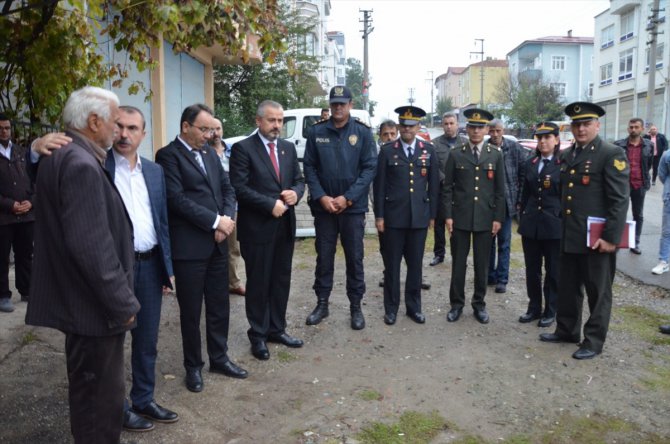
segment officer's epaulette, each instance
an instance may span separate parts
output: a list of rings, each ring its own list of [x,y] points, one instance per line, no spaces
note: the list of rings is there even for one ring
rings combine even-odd
[[[537,157],[534,157],[531,161],[532,164],[537,164],[540,158],[540,156],[535,156]]]
[[[356,117],[355,116],[355,121],[370,129],[372,127],[363,121],[359,119],[361,118]]]
[[[419,140],[418,136],[417,138],[417,141],[420,147],[420,148],[424,148],[426,146],[433,146],[432,142],[428,141],[424,139]]]

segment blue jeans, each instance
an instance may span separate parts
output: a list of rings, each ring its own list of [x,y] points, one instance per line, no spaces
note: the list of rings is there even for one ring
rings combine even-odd
[[[512,217],[506,216],[499,231],[491,244],[491,251],[489,265],[488,279],[489,283],[501,283],[506,285],[508,282],[510,262]],[[496,254],[496,243],[497,245],[497,255]],[[496,263],[496,256],[497,256],[497,264]]]
[[[662,223],[660,243],[659,254],[659,259],[668,262],[670,258],[670,198],[664,200],[663,208]]]

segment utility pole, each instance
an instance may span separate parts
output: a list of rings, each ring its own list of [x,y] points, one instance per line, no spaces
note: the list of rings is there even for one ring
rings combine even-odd
[[[430,70],[431,71],[426,71],[431,74],[431,78],[425,80],[430,80],[431,84],[431,102],[430,121],[430,125],[431,129],[434,125],[433,123],[434,105],[434,71]]]
[[[362,91],[363,99],[363,106],[364,110],[369,111],[369,89],[370,85],[369,81],[368,50],[368,35],[375,29],[371,26],[372,22],[372,18],[371,15],[373,11],[372,9],[368,10],[358,10],[363,13],[363,19],[358,21],[363,23],[362,37],[364,41],[364,56],[363,79]]]
[[[650,39],[646,44],[649,45],[648,76],[647,97],[645,121],[647,125],[653,121],[653,116],[655,92],[656,63],[657,49],[658,22],[659,4],[659,0],[653,0],[647,29]]]
[[[414,105],[413,104],[415,101],[414,96],[413,98],[415,88],[409,88],[409,93],[410,95],[408,101],[410,105]]]
[[[471,54],[476,54],[481,56],[480,75],[480,108],[484,108],[484,39],[475,39],[475,42],[480,42],[481,48],[480,46],[480,51],[475,51],[469,53]]]

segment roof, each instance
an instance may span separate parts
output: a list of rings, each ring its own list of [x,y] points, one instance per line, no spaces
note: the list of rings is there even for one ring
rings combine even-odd
[[[482,61],[471,64],[469,67],[476,67],[480,66],[489,67],[496,67],[507,68],[508,64],[507,60],[501,59],[489,59]]]
[[[584,37],[562,36],[547,36],[534,39],[524,41],[507,54],[508,56],[513,53],[517,51],[522,47],[531,44],[558,44],[589,45],[593,45],[594,41],[594,37]]]

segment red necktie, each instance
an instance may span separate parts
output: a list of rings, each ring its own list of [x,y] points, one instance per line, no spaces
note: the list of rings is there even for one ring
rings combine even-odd
[[[280,179],[279,168],[274,149],[275,145],[273,142],[269,142],[268,145],[270,151],[270,155],[271,161],[278,179]]]

